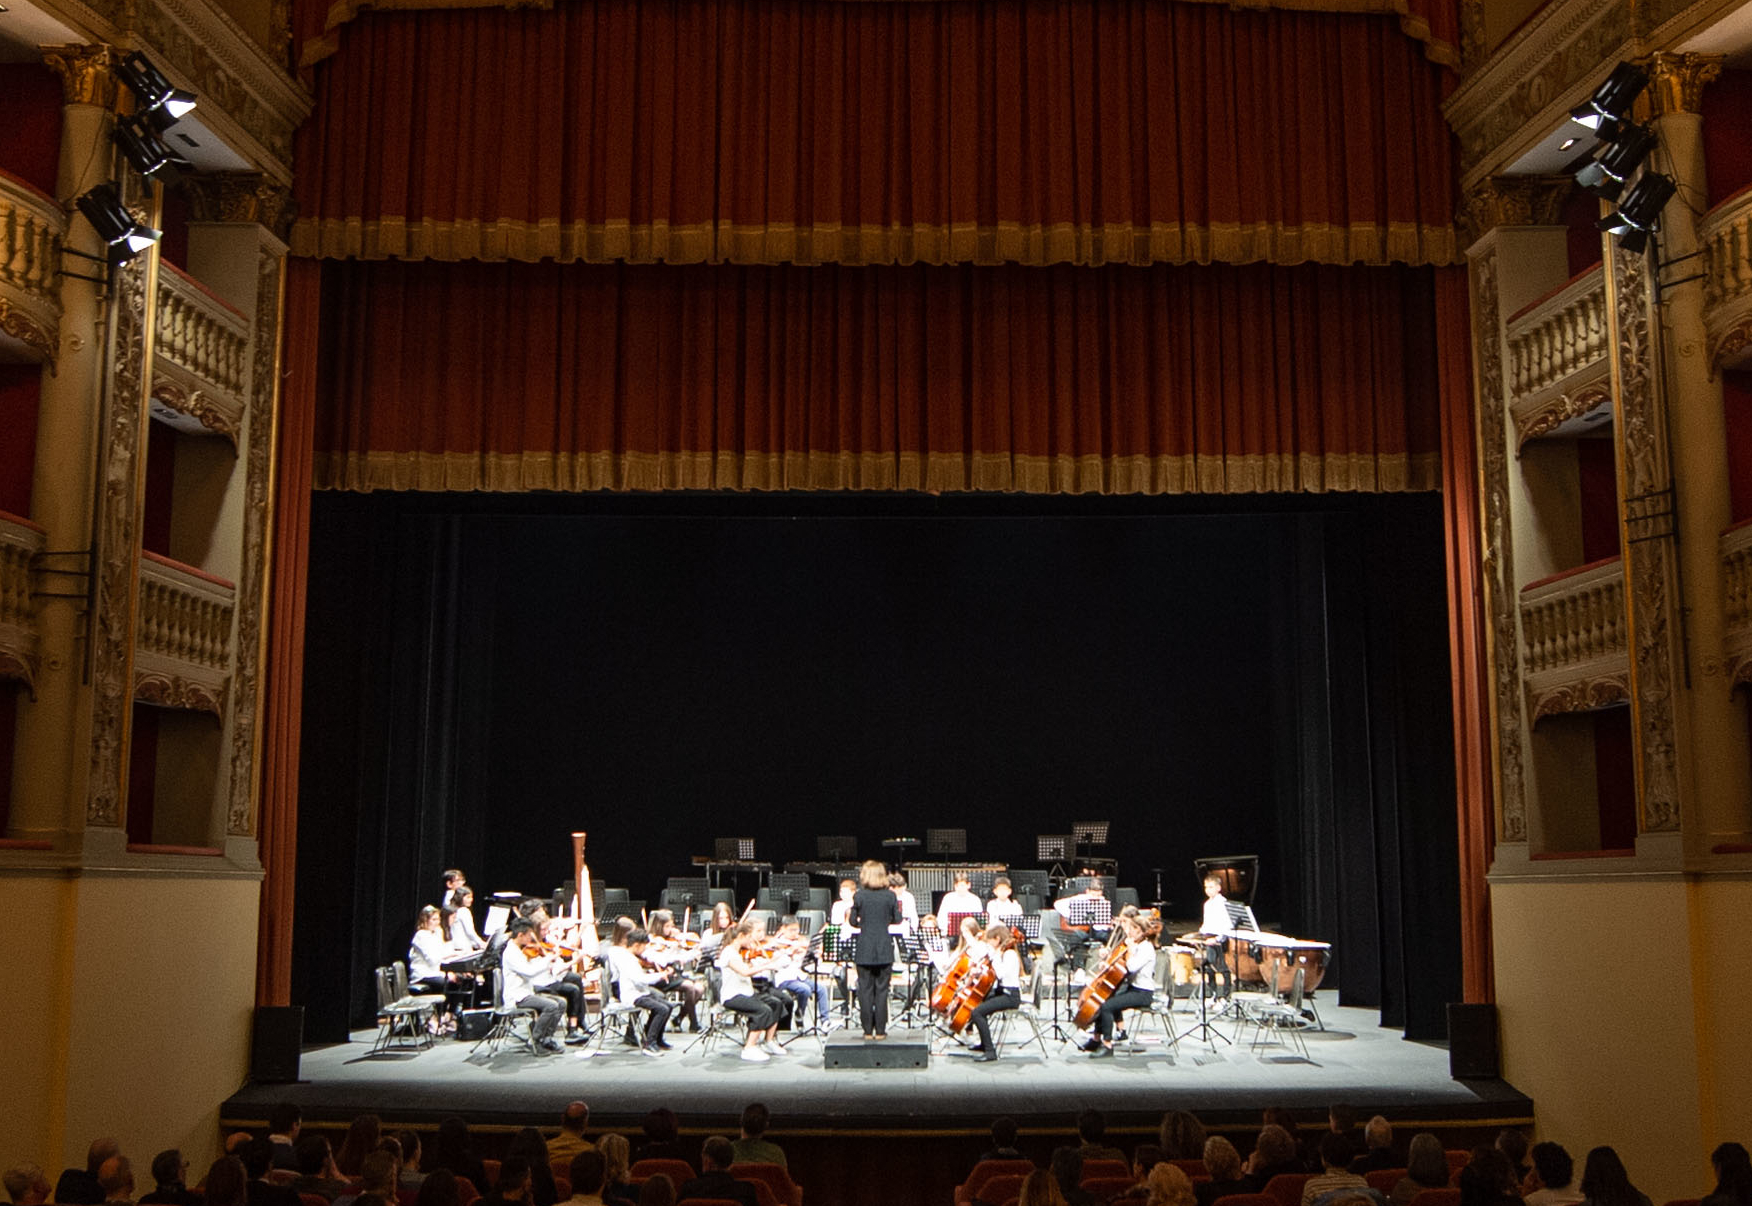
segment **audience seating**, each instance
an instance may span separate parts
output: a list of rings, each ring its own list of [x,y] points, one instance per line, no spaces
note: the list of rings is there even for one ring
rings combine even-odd
[[[1275,1175],[1264,1187],[1264,1193],[1280,1206],[1300,1206],[1304,1186],[1315,1174],[1299,1173]]]
[[[679,1159],[663,1158],[639,1160],[630,1167],[628,1174],[629,1180],[642,1181],[658,1174],[666,1174],[677,1188],[695,1179],[698,1175],[687,1161]]]
[[[563,1202],[567,1200],[572,1196],[572,1186],[568,1177],[557,1176],[554,1178],[556,1187],[556,1201]]]
[[[482,1196],[470,1178],[463,1176],[457,1176],[456,1181],[459,1191],[459,1195],[462,1206],[467,1206]]]
[[[1191,1177],[1202,1176],[1208,1177],[1208,1170],[1202,1158],[1175,1158],[1167,1162],[1179,1168]]]
[[[1447,1189],[1425,1189],[1411,1199],[1411,1206],[1459,1206],[1461,1199],[1461,1190],[1453,1188]]]
[[[993,1203],[1004,1203],[1019,1198],[1021,1186],[1026,1174],[1010,1173],[990,1178],[977,1196],[985,1201]]]
[[[319,1194],[311,1193],[302,1193],[299,1195],[302,1206],[330,1206],[330,1200]]]
[[[502,1160],[483,1158],[481,1162],[487,1178],[487,1183],[489,1188],[497,1186],[502,1166]]]
[[[549,1165],[550,1171],[556,1180],[562,1177],[569,1177],[571,1160],[560,1158],[550,1159]]]
[[[1223,1196],[1216,1199],[1212,1206],[1276,1206],[1277,1199],[1265,1194],[1252,1194],[1244,1193]]]
[[[1084,1161],[1081,1175],[1084,1180],[1100,1177],[1124,1177],[1131,1180],[1131,1169],[1128,1162],[1124,1160],[1097,1159]]]
[[[1471,1155],[1469,1151],[1452,1149],[1444,1151],[1450,1170],[1461,1168],[1470,1163]]]
[[[778,1206],[802,1206],[802,1189],[790,1177],[786,1169],[777,1164],[769,1163],[740,1162],[732,1165],[729,1171],[736,1179],[760,1182],[769,1186]]]
[[[965,1182],[955,1188],[954,1199],[957,1206],[964,1206],[977,1196],[981,1196],[988,1181],[993,1177],[1003,1175],[1025,1175],[1036,1167],[1031,1160],[1018,1159],[1014,1160],[993,1160],[980,1162],[971,1169]]]
[[[690,1197],[679,1201],[676,1206],[740,1206],[737,1202],[727,1199],[706,1199]]]
[[[1389,1195],[1398,1182],[1405,1177],[1407,1170],[1402,1168],[1370,1171],[1365,1175],[1365,1180],[1370,1188]]]
[[[1674,1199],[1665,1203],[1664,1206],[1701,1206],[1701,1199]]]
[[[1092,1178],[1086,1177],[1081,1180],[1081,1188],[1105,1202],[1130,1188],[1135,1184],[1134,1178],[1105,1176]]]

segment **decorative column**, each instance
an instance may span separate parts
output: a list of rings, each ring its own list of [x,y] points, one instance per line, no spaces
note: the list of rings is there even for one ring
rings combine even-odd
[[[1460,220],[1470,233],[1469,258],[1477,444],[1480,482],[1482,576],[1487,629],[1486,662],[1490,684],[1492,753],[1496,792],[1496,857],[1502,859],[1506,846],[1524,851],[1528,838],[1528,747],[1531,722],[1523,707],[1515,527],[1525,509],[1513,453],[1516,444],[1508,413],[1508,389],[1505,374],[1506,317],[1567,277],[1565,235],[1558,221],[1569,182],[1544,179],[1494,177],[1480,182],[1465,196]]]
[[[46,529],[45,553],[38,560],[37,610],[40,636],[40,663],[32,698],[20,711],[9,837],[51,841],[64,850],[83,827],[89,767],[84,757],[92,734],[86,682],[89,654],[85,611],[90,583],[94,486],[91,470],[102,402],[101,377],[107,366],[105,299],[98,284],[64,274],[59,291],[63,314],[54,372],[43,376],[32,487],[33,520]],[[95,184],[110,178],[114,155],[110,140],[117,90],[109,47],[76,45],[45,48],[44,63],[60,77],[65,97],[56,193],[70,212],[74,199]],[[74,251],[98,257],[104,249],[88,222],[74,211],[64,244]],[[102,276],[102,264],[68,255],[65,267],[86,276]]]
[[[1752,771],[1742,719],[1732,701],[1733,683],[1725,652],[1725,596],[1718,546],[1719,533],[1732,521],[1726,435],[1720,383],[1708,365],[1703,282],[1694,278],[1701,271],[1696,216],[1708,208],[1700,106],[1704,88],[1720,74],[1721,57],[1659,52],[1649,61],[1651,116],[1678,192],[1662,215],[1658,246],[1661,279],[1679,282],[1659,289],[1659,363],[1664,366],[1665,426],[1671,441],[1672,495],[1680,596],[1675,601],[1683,661],[1678,665],[1689,714],[1689,740],[1680,757],[1693,776],[1692,791],[1678,801],[1688,855],[1700,855],[1722,841],[1745,841],[1752,828]]]

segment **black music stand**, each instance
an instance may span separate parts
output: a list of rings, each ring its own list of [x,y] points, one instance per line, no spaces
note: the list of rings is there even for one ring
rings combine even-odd
[[[769,876],[768,891],[775,896],[781,896],[786,900],[786,913],[795,913],[800,903],[809,899],[809,876],[804,873],[774,872]]]
[[[710,912],[709,881],[708,877],[671,877],[666,881],[665,896],[666,906],[673,911],[684,911],[690,908],[697,912]]]
[[[909,985],[900,1012],[901,1019],[910,1019],[914,1009],[920,998],[921,966],[925,988],[923,995],[927,1016],[925,1020],[929,1023],[929,1001],[935,982],[935,965],[931,958],[931,952],[926,942],[926,929],[922,924],[917,928],[908,928],[894,938],[904,954],[903,962],[908,966]]]
[[[810,936],[803,964],[808,974],[811,987],[811,1000],[803,1008],[805,1020],[810,1016],[810,1006],[817,1005],[819,1000],[818,990],[825,947],[826,928]],[[800,1028],[794,1027],[789,1037],[780,1044],[786,1046],[800,1038],[814,1036],[821,1042],[828,1031],[817,1007],[813,1023]]]
[[[851,862],[857,859],[856,847],[857,843],[854,836],[817,836],[817,859],[834,862]]]
[[[755,860],[755,839],[751,838],[719,837],[714,840],[714,854],[716,862],[751,862]]]
[[[1231,1046],[1233,1041],[1223,1035],[1212,1025],[1208,1007],[1209,1001],[1215,990],[1215,960],[1222,958],[1220,949],[1207,943],[1205,949],[1199,955],[1197,969],[1201,979],[1199,995],[1199,1021],[1173,1038],[1176,1043],[1182,1038],[1199,1035],[1213,1053],[1216,1049],[1213,1040],[1218,1039]]]
[[[849,1029],[850,1025],[852,994],[850,980],[845,971],[855,965],[856,951],[856,932],[849,927],[829,924],[820,931],[821,949],[829,960],[841,966],[842,1009],[842,1026]]]
[[[965,855],[967,850],[967,837],[965,829],[926,829],[926,854],[943,855]]]

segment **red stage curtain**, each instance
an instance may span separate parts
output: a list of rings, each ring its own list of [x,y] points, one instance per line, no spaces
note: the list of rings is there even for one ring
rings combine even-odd
[[[1468,285],[1464,268],[1437,270],[1435,292],[1441,411],[1442,481],[1446,545],[1455,758],[1464,1001],[1478,1003],[1494,1000],[1487,874],[1494,842],[1489,686],[1485,661],[1486,624],[1480,551],[1481,513],[1474,430]]]
[[[276,468],[268,641],[262,705],[258,842],[264,873],[258,929],[256,1000],[259,1005],[284,1005],[290,1002],[296,855],[305,608],[318,345],[321,268],[311,261],[286,260],[285,331]]]
[[[768,268],[344,262],[326,265],[315,483],[320,487],[447,490],[844,489],[1147,493],[1435,489],[1440,471],[1433,285],[1429,269],[1242,266],[1125,268]]]
[[[1445,75],[1387,18],[1326,13],[1245,11],[1174,0],[1091,0],[1090,4],[830,3],[805,0],[570,0],[549,11],[468,10],[376,14],[351,26],[345,47],[316,74],[317,113],[300,134],[295,253],[336,258],[874,264],[1456,263],[1452,139],[1439,109]]]

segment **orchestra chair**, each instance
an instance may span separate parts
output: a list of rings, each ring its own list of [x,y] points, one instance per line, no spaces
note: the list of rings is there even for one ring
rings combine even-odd
[[[1455,1187],[1445,1189],[1425,1189],[1412,1198],[1410,1206],[1459,1206],[1461,1199],[1461,1191]]]
[[[1138,889],[1134,887],[1116,887],[1113,898],[1113,908],[1116,913],[1128,904],[1135,907],[1140,905]]]
[[[711,908],[720,902],[731,906],[734,914],[735,910],[734,890],[729,888],[713,887],[708,889],[708,904],[707,909],[708,915]]]
[[[1395,1169],[1375,1170],[1365,1174],[1365,1180],[1370,1188],[1390,1196],[1393,1189],[1406,1175],[1407,1169]]]
[[[618,902],[626,904],[629,900],[629,889],[622,887],[605,887],[599,900],[604,903]]]
[[[398,998],[394,991],[392,968],[386,966],[375,968],[375,986],[380,1030],[372,1050],[373,1055],[410,1045],[396,1042],[398,1038],[410,1040],[413,1049],[422,1050],[431,1047],[433,1040],[427,1029],[427,1024],[436,1008],[433,998],[409,997]]]
[[[1137,1182],[1131,1177],[1086,1177],[1081,1180],[1080,1188],[1102,1201],[1108,1201],[1133,1187]]]
[[[502,1166],[501,1160],[483,1158],[481,1162],[487,1179],[487,1183],[490,1188],[497,1186]]]
[[[596,1033],[596,1051],[604,1054],[611,1036],[618,1040],[625,1022],[641,1012],[636,1004],[622,1003],[618,1000],[617,984],[612,972],[612,964],[605,960],[602,964],[600,981],[602,994],[599,1026]]]
[[[1093,1179],[1123,1178],[1128,1185],[1135,1183],[1129,1164],[1124,1160],[1100,1159],[1085,1160],[1082,1166],[1081,1178],[1083,1183]],[[1295,1206],[1300,1206],[1299,1199]]]
[[[1277,1206],[1300,1206],[1304,1186],[1315,1174],[1307,1173],[1277,1174],[1264,1187],[1263,1192],[1275,1202]]]
[[[774,909],[762,906],[758,906],[748,912],[746,919],[750,921],[765,921],[765,933],[770,936],[776,928],[778,914]]]
[[[1012,1175],[1017,1176],[1018,1195],[1021,1181],[1027,1174],[1035,1170],[1036,1166],[1032,1161],[1024,1159],[1008,1160],[999,1159],[980,1162],[971,1169],[966,1180],[954,1190],[954,1201],[957,1206],[967,1206],[976,1196],[988,1201],[993,1200],[985,1191],[988,1184],[994,1177]]]
[[[786,1169],[775,1163],[739,1162],[732,1165],[729,1170],[732,1177],[761,1184],[769,1188],[776,1206],[802,1206],[802,1189],[790,1177]]]
[[[1300,1032],[1312,1024],[1303,1013],[1305,969],[1297,967],[1288,1000],[1280,1001],[1274,998],[1251,1004],[1246,1010],[1237,1031],[1237,1041],[1249,1025],[1254,1029],[1250,1050],[1257,1055],[1270,1044],[1265,1036],[1268,1031],[1288,1037],[1289,1042],[1283,1045],[1296,1049],[1303,1060],[1311,1062],[1307,1045]]]
[[[1021,1044],[1019,1049],[1026,1049],[1031,1042],[1039,1047],[1043,1059],[1051,1059],[1041,1026],[1039,992],[1042,979],[1042,963],[1038,961],[1022,990],[1020,1003],[1016,1009],[999,1013],[992,1020],[993,1044],[1001,1054],[1008,1042],[1011,1027],[1026,1023],[1031,1034]]]
[[[825,909],[811,908],[799,909],[795,915],[798,919],[802,932],[805,936],[812,937],[826,927],[828,913]]]
[[[808,909],[821,911],[824,915],[830,910],[833,899],[836,893],[828,888],[820,886],[811,886],[808,890]]]
[[[493,1007],[492,1023],[486,1034],[470,1049],[469,1059],[484,1045],[489,1059],[507,1042],[520,1043],[531,1056],[537,1053],[532,1031],[533,1022],[537,1015],[537,1010],[507,1004],[503,999],[503,983],[501,970],[494,968],[488,973]],[[520,1033],[515,1026],[520,1018],[527,1023]]]
[[[1158,986],[1148,1009],[1128,1011],[1132,1014],[1132,1024],[1126,1029],[1130,1036],[1129,1045],[1133,1052],[1143,1049],[1138,1040],[1145,1025],[1154,1022],[1163,1032],[1163,1050],[1171,1050],[1178,1054],[1178,1030],[1172,1013],[1174,1002],[1171,984],[1165,989],[1160,986],[1170,983],[1163,979],[1159,970],[1157,977]],[[1158,968],[1167,960],[1159,959]],[[1201,1171],[1203,1164],[1199,1161]]]
[[[707,976],[706,981],[706,992],[699,1005],[705,1010],[705,1023],[702,1029],[681,1052],[685,1055],[700,1046],[703,1054],[709,1054],[718,1043],[728,1040],[733,1041],[740,1047],[745,1042],[746,1034],[739,1032],[744,1016],[723,1006],[721,999],[721,980],[716,976]]]
[[[1176,1158],[1166,1161],[1179,1168],[1191,1178],[1196,1177],[1209,1177],[1209,1172],[1202,1158]]]
[[[660,1174],[668,1176],[677,1187],[694,1180],[698,1175],[691,1164],[684,1160],[673,1158],[650,1158],[637,1161],[628,1170],[628,1181],[643,1181]]]

